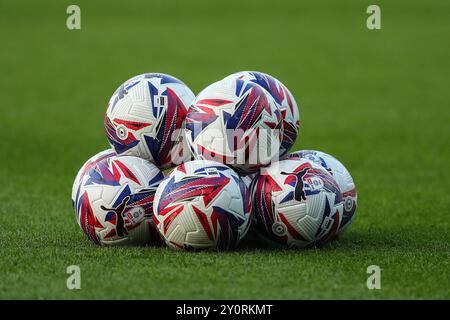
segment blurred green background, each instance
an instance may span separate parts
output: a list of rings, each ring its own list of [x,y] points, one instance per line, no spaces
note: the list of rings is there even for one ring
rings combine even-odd
[[[0,298],[91,298],[160,299],[164,298],[291,299],[331,298],[343,299],[450,298],[450,249],[449,220],[450,206],[449,147],[450,1],[197,1],[10,1],[0,0]],[[292,91],[300,105],[301,129],[295,149],[318,149],[334,155],[346,165],[354,177],[359,193],[359,207],[356,220],[343,237],[320,250],[293,251],[241,250],[235,252],[193,254],[153,248],[112,249],[95,247],[87,241],[75,222],[70,200],[72,182],[78,169],[87,158],[108,146],[103,130],[103,116],[109,96],[127,78],[145,72],[164,72],[182,79],[196,93],[213,81],[240,70],[259,70],[276,76]],[[82,274],[82,289],[71,291],[66,288],[66,266],[79,264]],[[382,290],[368,290],[366,268],[374,263],[382,268]],[[368,30],[366,7],[377,3],[381,8],[382,30]],[[81,7],[81,30],[68,30],[66,9],[72,3]]]

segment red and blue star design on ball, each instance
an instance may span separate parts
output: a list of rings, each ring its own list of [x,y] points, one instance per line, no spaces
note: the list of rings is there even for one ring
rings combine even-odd
[[[142,185],[138,179],[132,171],[121,161],[117,159],[113,160],[109,159],[105,159],[105,160],[98,162],[96,166],[92,167],[88,172],[89,177],[84,185],[89,185],[94,184],[114,186],[119,186],[122,175],[127,178],[139,185]]]
[[[112,122],[109,117],[105,115],[105,128],[108,140],[114,148],[119,155],[138,145],[139,141],[133,133],[151,125],[151,123],[144,123],[140,122],[130,121],[119,119],[114,119]],[[126,137],[122,139],[118,137],[117,130],[117,125],[122,125],[128,129],[126,133]]]
[[[173,132],[182,128],[182,124],[186,116],[186,107],[182,101],[171,88],[165,88],[167,89],[161,94],[167,98],[167,107],[162,111],[164,114],[161,120],[156,125],[158,126],[156,130],[157,133],[155,137],[144,135],[145,142],[157,166],[159,167],[163,166],[171,161],[171,150],[176,142],[172,136]]]

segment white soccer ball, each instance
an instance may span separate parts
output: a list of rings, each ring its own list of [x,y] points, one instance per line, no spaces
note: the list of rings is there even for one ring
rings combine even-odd
[[[242,83],[233,78],[229,78],[212,84],[199,93],[189,110],[186,117],[186,137],[195,159],[201,159],[214,160],[230,166],[241,174],[248,174],[257,171],[260,167],[268,164],[279,157],[280,144],[283,137],[282,119],[280,110],[272,96],[263,88],[257,84],[250,82]]]
[[[244,183],[234,171],[221,163],[205,160],[194,160],[178,166],[167,176],[157,189],[154,204],[154,220],[161,235],[169,246],[173,248],[187,250],[224,250],[236,247],[241,240],[246,234],[250,226],[252,207],[248,189]]]
[[[154,165],[143,159],[132,156],[114,156],[105,151],[95,156],[82,167],[74,182],[73,190],[74,198],[74,207],[78,224],[89,240],[100,245],[143,245],[156,243],[159,238],[153,224],[153,202],[156,189],[164,177],[161,171]]]
[[[295,159],[291,160],[283,160],[263,169],[252,185],[252,194],[254,210],[254,229],[266,245],[303,248],[313,245],[325,243],[334,236],[341,221],[343,209],[343,203],[340,189],[333,177],[322,167],[314,162],[302,159]]]
[[[187,109],[191,104],[195,97],[191,90],[182,82],[174,77],[159,73],[148,73],[133,77],[121,85],[112,96],[109,102],[104,121],[105,128],[109,142],[119,155],[134,155],[148,160],[161,168],[166,168],[190,159],[190,152],[183,150],[183,132],[182,127]]]
[[[316,163],[320,165],[333,175],[333,176],[340,188],[342,195],[344,206],[342,221],[337,232],[338,235],[343,233],[346,230],[353,220],[357,209],[357,193],[355,184],[352,177],[349,172],[341,162],[329,154],[320,151],[310,150],[301,150],[288,155],[286,159],[295,159],[302,158]]]
[[[224,79],[231,78],[241,82],[251,81],[260,85],[269,92],[281,110],[283,121],[283,137],[280,149],[280,158],[287,154],[296,140],[299,133],[300,125],[300,117],[298,105],[294,97],[287,87],[280,81],[274,77],[265,73],[254,71],[243,71],[232,74]]]

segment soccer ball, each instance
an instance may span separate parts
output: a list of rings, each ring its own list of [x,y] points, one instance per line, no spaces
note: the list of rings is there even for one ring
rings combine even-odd
[[[300,123],[300,118],[298,106],[293,96],[286,86],[277,79],[265,73],[253,71],[242,71],[233,74],[225,78],[237,79],[237,81],[243,83],[249,81],[258,84],[268,91],[276,102],[280,109],[282,114],[284,131],[283,132],[283,138],[280,150],[280,157],[285,156],[295,142],[299,131]]]
[[[183,134],[182,125],[188,108],[191,104],[195,97],[191,90],[181,81],[171,76],[159,73],[148,73],[133,77],[121,85],[112,96],[109,102],[104,121],[105,129],[109,142],[118,154],[137,156],[148,160],[161,168],[166,168],[190,159],[190,153],[183,149]]]
[[[344,204],[342,221],[338,229],[337,234],[342,234],[348,227],[351,223],[355,215],[357,207],[357,194],[356,187],[349,172],[342,163],[332,156],[323,152],[312,150],[303,150],[292,153],[287,156],[287,159],[295,159],[302,158],[316,163],[324,167],[327,171],[331,173],[339,186],[341,191]]]
[[[89,240],[100,245],[142,245],[155,243],[158,237],[152,221],[154,196],[157,187],[164,177],[161,171],[154,165],[143,159],[132,156],[116,156],[103,152],[93,157],[94,161],[88,161],[81,169],[74,182],[74,207],[78,223]]]
[[[169,246],[176,249],[193,250],[223,250],[234,248],[246,234],[250,225],[252,208],[250,196],[248,189],[238,175],[227,166],[217,162],[205,160],[194,160],[178,166],[167,176],[157,189],[154,204],[154,220],[161,235]]]
[[[292,159],[273,163],[270,167],[262,169],[260,174],[252,185],[252,193],[254,212],[254,222],[255,230],[266,245],[303,248],[317,244],[323,244],[334,236],[341,221],[343,208],[342,196],[339,187],[333,177],[322,167],[314,162],[302,159]]]
[[[186,118],[186,138],[195,159],[201,159],[214,160],[229,165],[239,173],[244,174],[255,172],[262,166],[267,165],[274,159],[278,157],[282,137],[282,119],[280,110],[275,101],[265,89],[255,83],[247,82],[244,86],[240,81],[230,78],[212,84],[206,88],[198,95],[189,109]]]

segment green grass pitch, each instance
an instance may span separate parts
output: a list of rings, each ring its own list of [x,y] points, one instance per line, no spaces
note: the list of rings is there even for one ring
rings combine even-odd
[[[184,1],[76,1],[81,8],[81,30],[66,30],[66,8],[72,1],[3,1],[0,5],[0,133],[0,298],[195,299],[297,299],[330,298],[345,299],[450,298],[450,204],[449,145],[450,3],[446,1]],[[210,83],[238,70],[260,70],[276,76],[289,87],[299,102],[302,122],[300,135],[294,149],[318,149],[333,154],[347,166],[353,175],[359,194],[359,209],[354,223],[345,235],[321,249],[301,251],[252,250],[242,249],[227,253],[184,253],[162,248],[102,248],[91,245],[76,225],[71,206],[70,195],[73,178],[81,165],[87,158],[108,146],[103,130],[103,114],[109,97],[119,84],[133,75],[145,72],[164,72],[183,79],[196,94]],[[374,3],[381,6],[382,30],[366,29],[367,6]],[[73,264],[81,267],[81,290],[68,290],[66,268]],[[381,290],[367,290],[368,265],[381,266]]]

